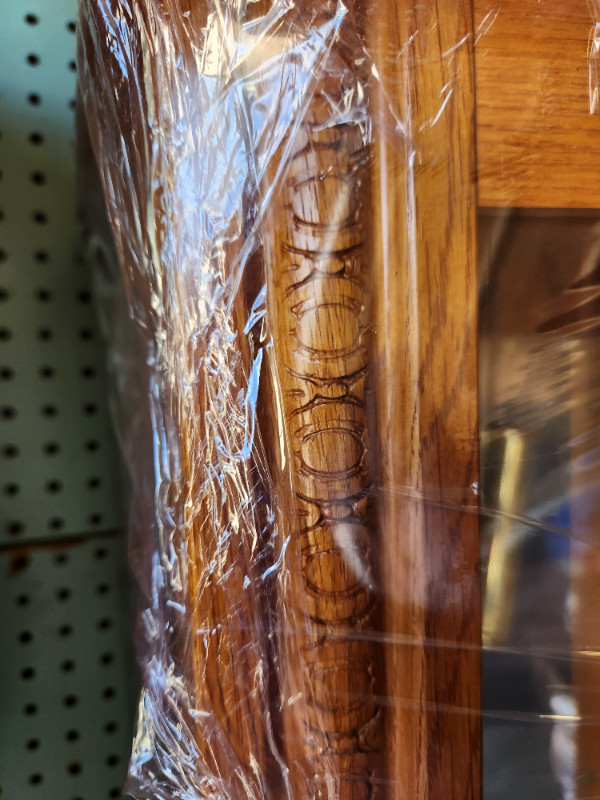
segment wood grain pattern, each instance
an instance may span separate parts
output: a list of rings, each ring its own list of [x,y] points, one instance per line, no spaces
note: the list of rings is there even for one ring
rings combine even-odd
[[[164,21],[155,34],[156,47],[144,69],[153,76],[154,108],[162,111],[156,159],[154,204],[163,284],[161,293],[165,319],[164,358],[170,368],[161,393],[178,435],[181,469],[177,482],[178,532],[187,549],[187,601],[190,661],[185,673],[192,684],[195,731],[203,796],[225,795],[234,798],[268,796],[280,777],[267,740],[273,735],[269,693],[268,589],[272,586],[260,576],[271,566],[262,532],[260,493],[249,425],[250,408],[246,406],[252,363],[244,328],[247,318],[243,280],[239,282],[240,254],[244,240],[244,189],[232,194],[227,178],[208,189],[229,204],[227,216],[212,207],[202,188],[208,186],[201,154],[207,151],[202,105],[199,84],[218,83],[218,76],[200,76],[193,46],[203,43],[208,4],[191,0],[163,0]],[[245,152],[242,134],[235,134],[236,125],[213,128],[209,148]],[[181,145],[178,130],[183,125],[190,127],[191,147]],[[208,225],[187,206],[190,202],[198,209],[207,204]],[[222,106],[222,114],[232,116],[232,104]],[[181,73],[181,59],[185,59],[186,71]]]
[[[391,798],[429,800],[475,800],[481,792],[480,665],[481,620],[477,504],[478,463],[476,265],[475,242],[476,209],[474,125],[473,19],[471,3],[466,0],[418,4],[402,0],[384,0],[372,5],[369,30],[379,81],[373,84],[375,142],[372,201],[377,334],[375,358],[378,459],[378,484],[382,487],[380,528],[383,577],[386,676],[389,711],[386,717],[387,774]]]
[[[349,49],[331,48],[300,128],[286,144],[285,178],[264,224],[264,244],[276,403],[261,423],[283,452],[272,462],[285,569],[280,570],[284,744],[293,798],[367,800],[388,780],[390,798],[475,800],[480,790],[479,656],[480,624],[476,507],[477,432],[474,128],[471,6],[464,0],[429,6],[386,0],[368,10],[380,82],[372,82],[377,138],[373,162],[361,109],[343,124],[327,122],[332,108],[363,98]],[[212,711],[197,727],[198,759],[228,782],[227,795],[264,792],[266,700],[260,680],[265,641],[262,597],[252,589],[261,560],[253,503],[254,481],[251,463],[230,462],[246,440],[238,400],[247,380],[250,359],[238,339],[245,315],[242,290],[232,298],[231,270],[238,256],[234,245],[208,253],[203,283],[172,260],[166,242],[187,242],[183,211],[164,194],[177,152],[167,136],[139,176],[140,186],[155,185],[152,252],[159,257],[161,362],[172,370],[159,405],[182,458],[177,473],[174,522],[189,556],[189,593],[185,599],[192,636],[189,652],[196,709]],[[157,59],[190,34],[165,26],[143,65],[147,88]],[[385,611],[377,609],[375,542],[381,558]],[[153,85],[172,92],[182,74],[167,70]],[[381,488],[378,542],[368,497]],[[385,619],[385,660],[376,636],[379,614]],[[235,225],[223,235],[224,241],[239,241],[244,232]],[[374,365],[375,400],[366,392],[370,365]],[[385,721],[376,697],[380,693],[391,707]],[[388,768],[381,766],[385,723]],[[217,316],[220,326],[201,326],[198,321]],[[169,108],[160,94],[153,98],[155,109]],[[375,410],[376,422],[367,422],[367,407]],[[162,136],[170,120],[159,119]],[[220,790],[209,781],[207,793]]]
[[[255,468],[248,444],[248,419],[244,404],[251,367],[250,355],[242,332],[246,317],[243,287],[234,279],[243,235],[243,198],[213,242],[194,210],[202,208],[202,105],[189,100],[198,96],[198,67],[190,42],[201,43],[206,4],[177,1],[89,4],[81,37],[87,66],[92,72],[93,92],[86,94],[88,122],[99,160],[129,300],[145,340],[149,360],[155,365],[148,391],[154,430],[154,524],[160,532],[153,542],[153,610],[161,652],[148,652],[150,670],[153,659],[162,660],[163,679],[154,721],[172,750],[173,765],[185,771],[178,779],[193,786],[197,796],[242,798],[267,796],[278,781],[277,766],[268,755],[267,736],[272,733],[268,692],[269,647],[266,626],[268,582],[258,577],[271,565],[264,548]],[[145,680],[151,698],[156,672]],[[183,127],[190,130],[190,143],[178,134]],[[122,74],[123,64],[130,64],[131,74]],[[172,723],[176,738],[168,739]],[[144,86],[144,97],[135,93]]]
[[[224,784],[206,782],[206,795],[225,792],[234,798],[269,796],[269,787],[277,784],[277,766],[270,754],[268,740],[271,733],[268,630],[269,590],[273,586],[261,577],[272,565],[265,548],[258,477],[249,447],[248,416],[239,400],[247,395],[251,362],[242,332],[246,317],[242,296],[229,305],[232,280],[231,269],[237,254],[226,247],[224,259],[217,258],[212,266],[214,280],[211,310],[222,322],[199,336],[202,326],[197,324],[173,342],[173,364],[187,352],[187,359],[177,376],[182,463],[181,498],[183,502],[182,532],[187,545],[188,608],[192,662],[187,671],[192,680],[194,709],[198,712],[196,738],[202,758],[201,774],[222,776]],[[191,306],[202,307],[198,289],[179,284],[178,290],[186,294],[173,306],[173,312],[197,321]],[[193,376],[186,392],[187,376]],[[223,302],[213,302],[220,295]]]
[[[381,782],[382,714],[375,697],[385,691],[380,676],[381,648],[373,638],[376,614],[374,563],[377,550],[369,499],[371,482],[365,394],[370,365],[371,289],[373,278],[369,255],[369,153],[365,103],[359,99],[360,71],[342,52],[335,41],[319,66],[310,101],[298,128],[286,144],[285,164],[274,164],[267,183],[281,166],[284,178],[267,213],[263,234],[268,293],[268,317],[273,339],[273,368],[281,411],[280,426],[272,418],[269,429],[287,453],[274,469],[278,510],[276,514],[282,535],[289,538],[284,564],[287,576],[281,586],[281,621],[285,627],[281,650],[285,758],[290,770],[291,796],[297,799],[369,800]],[[338,36],[347,44],[355,38],[348,22]],[[344,117],[358,122],[331,119],[334,108],[347,108]]]
[[[508,206],[594,208],[600,207],[600,114],[590,115],[588,44],[594,20],[587,0],[497,0],[475,0],[475,27],[478,32],[476,51],[478,190],[480,204],[484,206]]]

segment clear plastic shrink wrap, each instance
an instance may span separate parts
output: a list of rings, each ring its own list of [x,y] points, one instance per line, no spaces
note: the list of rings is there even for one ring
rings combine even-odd
[[[127,789],[139,799],[300,800],[474,800],[482,795],[482,727],[487,737],[486,765],[509,758],[494,723],[528,724],[537,742],[526,797],[574,797],[577,713],[571,689],[552,693],[546,683],[570,680],[571,645],[566,614],[532,660],[528,628],[519,624],[509,540],[543,528],[569,542],[569,524],[524,498],[517,517],[506,502],[506,488],[525,480],[509,464],[527,462],[518,436],[496,410],[492,378],[480,392],[478,373],[474,48],[476,39],[470,2],[238,0],[80,0],[78,60],[82,103],[118,256],[121,277],[106,258],[98,280],[119,390],[117,418],[132,478],[132,527],[136,532],[134,561],[144,595],[138,633],[143,685]],[[523,657],[539,700],[525,708],[495,703],[494,691],[481,693],[482,674],[513,676],[502,657]],[[490,310],[484,354],[501,363],[508,351],[494,348],[502,325]],[[491,215],[478,224],[489,256],[507,217]],[[483,651],[480,555],[488,572]],[[541,570],[536,603],[545,603],[552,569]],[[480,276],[488,310],[503,291]],[[480,440],[487,456],[480,490]],[[539,430],[548,418],[532,403]],[[498,580],[498,558],[511,564]],[[480,438],[479,402],[487,432]]]

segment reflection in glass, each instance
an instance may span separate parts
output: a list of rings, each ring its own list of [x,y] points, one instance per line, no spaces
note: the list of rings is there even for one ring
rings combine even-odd
[[[479,247],[481,286],[480,364],[482,459],[482,555],[484,590],[484,657],[483,696],[486,800],[544,798],[590,798],[600,796],[600,598],[600,460],[600,212],[480,210]]]

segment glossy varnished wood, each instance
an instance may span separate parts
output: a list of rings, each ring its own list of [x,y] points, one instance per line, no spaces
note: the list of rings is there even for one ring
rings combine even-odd
[[[374,361],[383,588],[387,703],[386,748],[390,797],[400,800],[476,800],[481,792],[480,647],[481,632],[477,504],[478,465],[476,265],[475,119],[472,6],[467,0],[419,4],[386,0],[373,4],[369,12],[370,42],[379,80],[371,85],[375,136],[372,203],[376,308],[376,345]]]
[[[508,206],[594,208],[600,207],[600,106],[591,116],[589,67],[591,51],[590,36],[594,22],[591,3],[586,0],[499,0],[475,0],[476,46],[478,193],[482,206]],[[591,90],[599,91],[593,76]]]
[[[181,459],[181,472],[177,477],[177,538],[182,538],[186,551],[187,626],[185,652],[180,655],[191,688],[195,734],[199,757],[196,768],[204,784],[202,796],[221,793],[235,798],[268,796],[279,775],[268,745],[272,727],[269,696],[268,583],[260,577],[270,566],[262,537],[263,514],[253,455],[248,446],[248,417],[243,398],[248,395],[252,359],[244,331],[247,316],[244,281],[239,279],[240,255],[244,241],[243,195],[226,195],[231,205],[224,225],[218,232],[204,228],[198,215],[190,228],[186,197],[199,207],[208,199],[196,187],[203,186],[201,153],[205,150],[202,102],[193,99],[200,79],[195,49],[203,50],[208,4],[201,0],[162,0],[160,25],[150,9],[147,24],[154,27],[154,49],[146,54],[145,74],[152,76],[154,109],[164,109],[155,145],[154,204],[159,251],[168,377],[162,389],[164,403],[176,429]],[[178,127],[188,126],[193,145],[179,149]],[[240,140],[234,135],[229,146],[241,148]],[[232,10],[228,8],[221,22],[225,28]]]
[[[244,442],[243,421],[236,416],[250,365],[249,353],[239,342],[247,310],[232,275],[239,255],[236,244],[214,250],[205,284],[178,267],[165,243],[186,241],[177,210],[178,187],[167,180],[177,170],[168,135],[152,149],[129,140],[141,210],[151,176],[156,219],[148,220],[158,272],[156,290],[162,302],[158,326],[170,378],[161,388],[160,405],[182,460],[173,459],[174,544],[181,543],[188,556],[186,611],[174,629],[180,637],[178,669],[184,666],[196,709],[211,714],[199,717],[196,732],[199,764],[230,782],[226,794],[262,793],[261,775],[269,773],[264,748],[282,748],[292,798],[368,800],[376,790],[395,798],[475,800],[480,786],[479,656],[480,626],[476,492],[478,461],[477,437],[474,119],[471,7],[465,0],[429,6],[386,0],[367,8],[365,32],[379,79],[350,55],[361,51],[351,27],[341,36],[347,48],[328,48],[302,121],[267,177],[272,192],[262,230],[268,293],[267,319],[272,335],[271,378],[262,382],[261,434],[271,448],[274,497],[267,498],[282,547],[277,554],[279,667],[284,738],[267,740],[269,705],[259,678],[271,637],[264,636],[269,604],[257,589],[264,571],[259,539],[243,535],[258,528],[252,497],[257,488],[250,463],[227,473],[216,447],[215,430],[226,430],[225,449],[237,453]],[[156,109],[169,108],[160,92],[174,91],[182,72],[153,73],[163,48],[180,46],[184,64],[194,17],[181,19],[167,0],[161,6],[183,30],[165,25],[140,64],[146,90]],[[368,102],[374,125],[374,143],[359,107],[344,124],[326,124],[341,91],[345,102]],[[193,323],[214,289],[220,331]],[[126,131],[146,131],[146,121],[130,122],[127,89],[117,82],[123,94],[118,114]],[[220,379],[228,381],[231,403],[216,404]],[[237,221],[222,239],[239,243],[245,234]],[[221,487],[207,491],[207,476],[214,470],[225,477]],[[187,109],[190,131],[201,130],[200,110]],[[181,120],[160,119],[161,137]],[[186,79],[194,84],[194,59],[190,56]],[[325,7],[308,21],[314,24],[330,12]],[[135,228],[135,213],[126,206],[127,221]],[[144,293],[141,303],[149,312],[151,299]],[[156,18],[145,20],[156,31]]]
[[[375,563],[379,555],[371,499],[372,479],[365,393],[371,365],[372,306],[370,289],[374,281],[370,249],[369,185],[371,164],[365,96],[360,94],[365,72],[349,55],[358,43],[354,19],[349,18],[320,60],[314,84],[307,88],[312,100],[290,127],[291,137],[269,171],[267,187],[275,190],[262,231],[267,283],[268,320],[273,342],[271,365],[279,414],[272,412],[262,432],[284,449],[273,461],[273,477],[277,491],[275,516],[285,548],[280,594],[282,704],[285,760],[290,770],[291,796],[297,800],[368,800],[382,784],[383,714],[376,697],[386,693],[381,677],[383,649],[376,638],[377,602]],[[349,98],[353,104],[341,122],[331,117]],[[305,23],[301,16],[296,22],[299,32]]]
[[[264,557],[261,513],[252,458],[243,455],[248,433],[243,404],[251,367],[242,331],[245,320],[244,290],[235,277],[243,236],[242,197],[220,239],[203,241],[201,225],[191,228],[183,197],[201,203],[198,153],[202,151],[202,108],[185,97],[197,89],[198,71],[191,45],[201,46],[206,4],[197,2],[112,2],[102,6],[90,3],[82,23],[80,63],[90,70],[91,90],[86,96],[86,110],[92,141],[100,166],[128,297],[150,360],[163,366],[153,372],[148,392],[154,432],[154,519],[146,535],[157,526],[161,535],[147,544],[152,548],[153,611],[162,627],[155,633],[163,642],[160,671],[166,682],[154,712],[156,725],[180,726],[171,748],[182,746],[181,755],[191,752],[195,740],[195,758],[184,766],[175,752],[170,755],[181,768],[199,796],[258,797],[269,793],[268,781],[277,782],[277,767],[268,759],[267,732],[272,731],[268,693],[267,582],[257,577],[271,565]],[[185,124],[194,144],[187,150],[176,132]],[[150,109],[160,110],[156,126],[149,125]],[[121,26],[118,39],[113,38],[118,19]]]

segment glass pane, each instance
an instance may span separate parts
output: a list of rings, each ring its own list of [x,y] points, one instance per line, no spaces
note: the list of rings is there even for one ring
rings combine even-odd
[[[600,788],[600,666],[596,665],[600,635],[600,556],[599,427],[600,373],[600,212],[481,209],[479,218],[480,316],[480,379],[482,455],[482,555],[484,590],[483,638],[484,642],[483,696],[486,800],[498,798],[589,798],[599,796]]]

